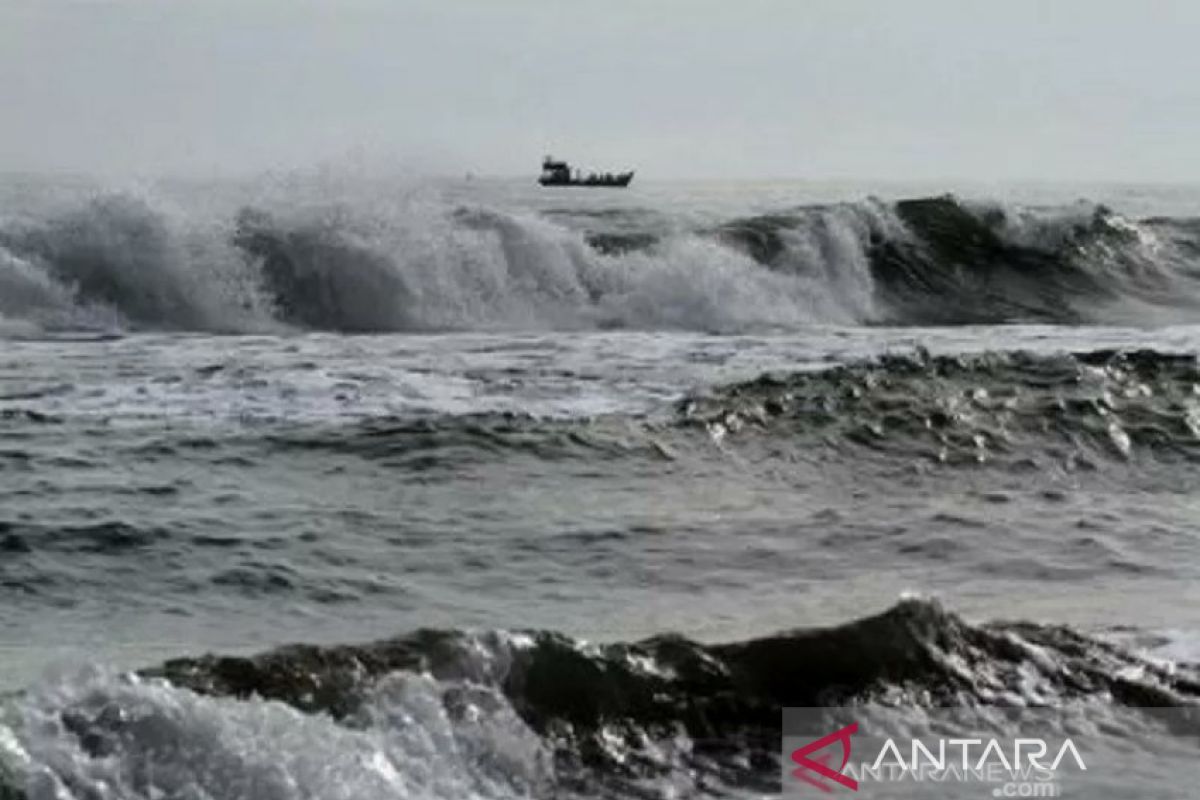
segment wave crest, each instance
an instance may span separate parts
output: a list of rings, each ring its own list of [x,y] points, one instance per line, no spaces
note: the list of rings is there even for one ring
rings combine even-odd
[[[66,326],[116,324],[157,329],[241,330],[283,325],[352,332],[458,329],[672,328],[715,332],[797,328],[813,324],[949,324],[1020,322],[1116,323],[1172,321],[1197,310],[1200,233],[1188,220],[1131,221],[1102,206],[1087,204],[1046,209],[1015,208],[942,197],[802,207],[696,227],[648,210],[534,212],[416,201],[380,211],[341,206],[304,210],[247,206],[227,218],[193,218],[126,195],[105,195],[59,215],[0,228],[0,315]]]
[[[26,290],[6,302],[8,313],[45,317],[48,309],[60,324],[123,322],[130,325],[160,329],[221,331],[243,327],[252,302],[239,283],[241,276],[229,258],[229,247],[206,230],[190,231],[135,197],[117,194],[101,196],[76,209],[37,224],[0,232],[0,256],[7,250],[7,263],[0,262],[0,276],[20,276]]]
[[[590,644],[553,632],[424,630],[372,644],[323,647],[296,644],[253,657],[208,656],[174,660],[136,677],[91,672],[36,688],[17,702],[23,716],[0,741],[0,754],[32,780],[83,791],[104,782],[122,797],[158,796],[187,784],[224,797],[251,786],[279,797],[323,795],[322,787],[357,787],[371,796],[508,797],[575,789],[588,796],[659,796],[647,787],[730,785],[777,792],[781,708],[848,704],[914,708],[1080,707],[1102,716],[1156,706],[1195,704],[1200,695],[1200,677],[1193,666],[1159,663],[1061,626],[1014,623],[970,624],[932,601],[908,599],[877,615],[833,627],[801,629],[739,642],[706,645],[672,633],[633,643]],[[322,770],[309,768],[318,751]]]

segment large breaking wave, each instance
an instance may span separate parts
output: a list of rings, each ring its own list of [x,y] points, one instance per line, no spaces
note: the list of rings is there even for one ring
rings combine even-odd
[[[836,324],[926,325],[1018,322],[1152,324],[1183,320],[1200,306],[1200,233],[1192,220],[1130,220],[1102,206],[1085,203],[1042,210],[971,203],[948,197],[808,206],[710,224],[681,224],[651,210],[559,210],[541,213],[439,202],[412,202],[380,212],[332,205],[298,210],[253,206],[203,219],[126,195],[103,195],[63,212],[0,222],[0,319],[49,328],[115,328],[238,331],[291,327],[348,332],[507,329],[665,328],[723,332]]]
[[[978,709],[1031,706],[1075,708],[1095,724],[1125,731],[1147,707],[1195,707],[1200,681],[1193,665],[1163,662],[1061,626],[1020,623],[970,624],[931,601],[909,599],[880,614],[835,627],[802,629],[736,642],[706,645],[674,634],[631,643],[589,644],[555,632],[425,630],[372,644],[329,647],[295,645],[254,657],[204,657],[175,660],[141,675],[94,671],[48,679],[17,699],[0,723],[0,796],[149,798],[314,797],[434,798],[743,796],[733,791],[779,792],[780,709],[850,704],[923,709],[950,706]]]

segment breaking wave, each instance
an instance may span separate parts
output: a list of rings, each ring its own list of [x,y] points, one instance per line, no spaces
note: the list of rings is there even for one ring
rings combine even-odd
[[[175,660],[136,676],[94,669],[49,679],[15,699],[0,729],[0,778],[14,797],[100,796],[111,797],[369,797],[684,796],[703,794],[727,795],[732,788],[779,791],[780,709],[866,703],[910,708],[1079,707],[1094,715],[1137,714],[1142,707],[1194,706],[1200,695],[1200,675],[1194,665],[1162,662],[1061,626],[1015,623],[970,624],[932,601],[909,599],[878,615],[835,627],[797,630],[740,642],[706,645],[674,634],[632,643],[590,644],[553,632],[424,630],[373,644],[323,647],[297,644],[255,657],[208,656]]]
[[[812,324],[947,324],[1029,322],[1158,324],[1178,320],[1200,308],[1200,231],[1192,220],[1133,220],[1091,203],[1041,210],[972,203],[949,197],[807,206],[705,226],[683,224],[646,209],[519,211],[414,201],[381,213],[340,206],[283,210],[253,206],[205,219],[126,195],[104,195],[61,213],[0,223],[0,320],[22,320],[48,328],[126,328],[231,331],[292,327],[349,332],[502,329],[672,328],[715,332],[795,328]]]
[[[28,317],[49,327],[113,327],[121,325],[176,330],[236,330],[248,325],[252,295],[245,292],[244,276],[230,246],[207,228],[192,229],[128,195],[98,197],[86,206],[41,223],[11,226],[0,233],[0,314]]]

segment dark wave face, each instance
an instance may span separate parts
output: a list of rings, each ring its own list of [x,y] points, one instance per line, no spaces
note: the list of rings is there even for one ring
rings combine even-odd
[[[246,208],[239,215],[232,241],[260,272],[279,318],[285,322],[319,330],[358,332],[405,330],[414,327],[408,307],[413,303],[401,273],[387,256],[350,240],[346,233],[334,227],[318,225],[293,227],[281,226],[265,213]]]
[[[277,780],[320,797],[324,779],[380,797],[406,796],[412,782],[436,793],[470,790],[486,797],[535,796],[652,797],[670,788],[708,796],[778,791],[782,708],[880,704],[915,709],[1023,706],[1079,707],[1097,723],[1136,717],[1142,708],[1193,705],[1200,699],[1200,671],[1187,664],[1169,668],[1065,627],[1018,623],[969,624],[931,601],[907,600],[883,613],[836,627],[798,630],[726,644],[704,644],[671,634],[632,643],[592,645],[547,631],[471,633],[432,629],[362,646],[289,646],[254,657],[209,656],[172,660],[137,677],[84,677],[84,690],[34,694],[27,702],[53,731],[26,744],[30,769],[49,769],[44,779],[86,794],[101,775],[113,786],[134,788],[146,797],[186,785],[205,796],[226,797],[239,786],[256,785],[264,792]],[[285,759],[265,773],[254,752],[238,752],[239,742],[220,738],[256,734],[255,750],[269,757],[280,743],[293,748],[318,747],[309,737],[321,734],[321,772],[307,772]],[[414,742],[427,738],[435,746],[458,754],[450,764],[432,762]],[[339,772],[347,756],[363,765],[356,776]],[[419,777],[389,779],[393,765]],[[17,787],[9,778],[8,796],[21,797]],[[458,774],[427,774],[451,766]]]
[[[640,733],[665,738],[679,725],[698,743],[745,742],[776,750],[781,707],[821,707],[901,699],[920,708],[1018,703],[1059,704],[1090,698],[1136,707],[1178,705],[1200,701],[1200,675],[1191,664],[1178,669],[1147,661],[1117,646],[1083,636],[1067,627],[1003,622],[974,627],[930,600],[906,600],[885,612],[833,628],[803,629],[740,642],[705,645],[677,635],[664,635],[634,643],[589,645],[552,632],[535,631],[482,634],[427,630],[392,640],[360,646],[332,647],[292,646],[252,658],[216,657],[174,660],[146,673],[202,693],[280,700],[310,713],[327,712],[340,719],[352,715],[368,697],[370,683],[394,671],[427,671],[440,680],[474,682],[501,687],[520,714],[541,736],[561,735],[588,764],[612,765],[600,734],[605,724],[625,727],[632,743]]]
[[[169,213],[126,195],[106,195],[60,213],[0,226],[0,314],[47,327],[120,327],[217,331],[270,329],[281,325],[346,332],[431,330],[683,329],[715,332],[796,329],[815,324],[955,325],[988,323],[1155,324],[1184,320],[1200,306],[1200,233],[1192,220],[1155,217],[1138,222],[1095,204],[1032,208],[962,201],[951,196],[804,206],[706,224],[654,208],[532,208],[429,202],[383,208],[330,205],[313,211],[250,204],[228,214],[192,218],[176,209]]]
[[[891,298],[898,317],[917,316],[936,324],[1021,321],[1080,322],[1085,320],[1075,300],[1094,301],[1119,297],[1121,287],[1115,278],[1104,280],[1102,247],[1110,244],[1119,256],[1139,243],[1135,231],[1114,226],[1112,213],[1097,206],[1090,220],[1069,222],[1050,231],[1048,239],[1028,243],[1005,236],[1006,214],[1002,209],[970,210],[949,198],[902,201],[895,206],[898,215],[915,237],[910,241],[876,238],[869,247],[873,273]]]
[[[953,325],[1022,322],[1082,323],[1102,321],[1105,307],[1119,306],[1122,300],[1139,300],[1155,306],[1195,309],[1196,296],[1190,283],[1196,244],[1184,221],[1156,220],[1134,224],[1101,205],[1036,212],[967,204],[950,196],[899,201],[890,207],[857,206],[805,209],[732,221],[719,227],[714,234],[770,269],[809,272],[818,259],[796,259],[795,239],[826,231],[819,241],[829,241],[834,220],[851,216],[857,227],[857,243],[869,269],[880,310],[874,321],[895,324]]]

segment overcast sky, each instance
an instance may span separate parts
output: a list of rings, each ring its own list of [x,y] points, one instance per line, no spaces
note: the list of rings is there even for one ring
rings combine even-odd
[[[0,0],[0,170],[213,174],[308,166],[347,158],[398,163],[430,172],[514,175],[533,171],[545,150],[599,168],[635,167],[649,177],[1158,180],[1200,180],[1200,3],[1090,0],[624,0],[79,0]]]

